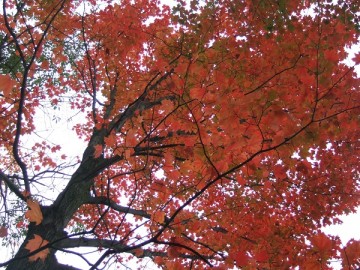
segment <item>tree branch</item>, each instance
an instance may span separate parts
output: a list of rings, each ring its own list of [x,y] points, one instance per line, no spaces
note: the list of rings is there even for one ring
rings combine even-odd
[[[114,128],[117,133],[119,131],[126,121],[126,120],[130,118],[134,115],[136,111],[140,110],[141,111],[145,109],[149,109],[155,105],[157,105],[162,101],[158,101],[152,102],[146,99],[147,93],[152,90],[153,90],[163,81],[173,73],[173,69],[170,70],[163,75],[157,80],[156,79],[160,74],[160,72],[158,73],[153,77],[145,88],[143,92],[136,100],[129,104],[125,111],[116,118],[114,120],[110,125],[109,134]]]
[[[271,76],[271,77],[267,79],[262,83],[253,89],[249,91],[244,94],[245,96],[255,92],[259,90],[266,85],[266,84],[279,75],[285,72],[294,68],[297,64],[301,57],[303,57],[303,56],[301,53],[295,61],[294,64],[277,72]]]
[[[95,239],[80,237],[82,238],[68,238],[61,241],[53,245],[53,248],[58,249],[72,248],[81,247],[92,247],[96,248],[99,247],[106,248],[113,251],[110,253],[122,253],[122,252],[131,254],[138,258],[151,257],[168,257],[168,253],[160,251],[155,251],[148,249],[141,249],[141,253],[137,247],[133,249],[129,246],[124,244],[120,241],[103,239]],[[196,255],[183,254],[179,254],[179,257],[189,259],[204,259],[206,260],[211,259],[215,259],[211,256],[204,256],[200,254]],[[164,242],[158,241],[158,243],[171,246],[177,246],[182,248],[186,248],[185,246],[177,243],[168,242]],[[65,252],[67,250],[62,250]]]
[[[22,193],[20,191],[16,185],[10,180],[6,174],[4,174],[0,169],[0,180],[3,180],[12,192],[14,192],[21,200],[26,201],[26,199]]]
[[[84,203],[87,204],[101,204],[106,205],[117,211],[127,214],[130,214],[142,217],[149,219],[151,218],[151,215],[144,211],[131,208],[126,206],[122,206],[118,204],[112,200],[104,196],[100,197],[91,197]]]

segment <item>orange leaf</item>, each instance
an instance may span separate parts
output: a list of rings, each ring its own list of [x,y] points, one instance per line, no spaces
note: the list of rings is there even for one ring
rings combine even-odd
[[[206,188],[204,187],[208,184],[207,183],[205,180],[201,180],[197,185],[198,186],[196,186],[198,190],[202,190],[204,188]]]
[[[166,112],[164,113],[167,114],[171,112],[173,110],[174,106],[172,101],[166,99],[161,101],[162,106],[161,109],[162,109]]]
[[[29,208],[25,214],[25,217],[31,222],[35,222],[36,225],[38,225],[42,222],[43,218],[39,203],[30,199],[29,198],[26,202]]]
[[[95,145],[94,148],[95,152],[94,150],[94,158],[96,158],[100,157],[100,154],[101,156],[103,150],[103,146],[101,145]]]
[[[191,136],[187,137],[186,138],[185,136],[184,141],[185,146],[193,147],[196,142],[196,138],[195,138]]]
[[[48,244],[49,243],[46,239],[45,241],[41,236],[35,234],[33,239],[29,240],[25,247],[25,249],[29,250],[29,252],[31,252],[35,251],[40,248]],[[36,261],[37,259],[41,259],[43,262],[49,253],[49,249],[44,249],[33,255],[29,257],[29,261]]]
[[[7,96],[11,91],[14,85],[14,84],[10,76],[8,75],[6,75],[0,74],[0,84],[1,88],[0,89],[4,94],[4,96]]]
[[[229,162],[228,164],[227,160],[223,159],[221,160],[220,161],[216,163],[217,170],[220,172],[224,172],[228,170],[229,166]]]
[[[271,181],[265,181],[264,186],[264,188],[268,189],[272,187],[272,185]]]
[[[131,150],[130,149],[126,149],[125,152],[125,158],[128,160],[131,156]]]
[[[206,89],[204,88],[192,88],[190,91],[190,97],[194,99],[198,99],[201,100],[205,94],[206,93]]]
[[[127,132],[126,145],[127,146],[133,146],[137,144],[137,130],[135,129],[131,129]]]
[[[133,251],[133,253],[135,256],[140,258],[141,257],[144,255],[144,250],[140,248],[136,249]]]
[[[152,216],[154,221],[158,223],[163,223],[165,219],[165,213],[162,211],[157,211],[159,212],[155,212]]]

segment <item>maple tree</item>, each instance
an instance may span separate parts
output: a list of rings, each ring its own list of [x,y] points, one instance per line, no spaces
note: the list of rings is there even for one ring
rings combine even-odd
[[[106,265],[123,265],[129,258],[150,259],[162,269],[228,269],[234,267],[245,269],[330,269],[329,261],[340,260],[344,268],[352,269],[360,266],[359,241],[352,240],[343,248],[339,239],[320,232],[323,226],[339,222],[338,215],[354,212],[359,204],[359,135],[359,79],[354,71],[360,60],[357,53],[353,66],[345,66],[346,49],[359,39],[358,3],[349,0],[329,1],[229,1],[177,1],[172,8],[151,0],[123,1],[40,0],[28,1],[2,0],[0,32],[0,121],[1,239],[22,239],[14,257],[0,264],[8,269],[77,269],[57,262],[57,251],[76,254],[87,263],[90,269],[98,269]],[[27,139],[42,128],[34,121],[37,112],[60,109],[83,114],[85,121],[74,124],[73,131],[88,144],[76,164],[57,145],[45,139],[33,143]],[[90,262],[81,254],[81,247],[94,247],[102,251],[95,262]],[[52,200],[44,194],[44,188],[60,190]]]

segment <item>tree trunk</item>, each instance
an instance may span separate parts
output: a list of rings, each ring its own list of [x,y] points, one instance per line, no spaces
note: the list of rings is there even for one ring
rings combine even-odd
[[[54,245],[62,239],[66,239],[67,235],[64,229],[74,214],[80,206],[88,200],[89,196],[89,190],[94,178],[105,168],[120,158],[118,157],[111,159],[105,159],[101,157],[97,158],[93,158],[93,146],[102,142],[105,130],[95,131],[87,149],[84,152],[83,160],[79,167],[72,176],[67,186],[59,195],[51,206],[45,206],[41,207],[43,218],[42,223],[38,225],[34,223],[30,223],[25,241],[23,242],[14,258],[6,268],[8,270],[32,270],[77,269],[66,265],[59,264],[55,256],[56,249],[50,248],[49,254],[44,261],[38,260],[34,262],[29,261],[29,252],[25,247],[29,240],[34,239],[34,235],[38,235],[49,242],[50,245]]]

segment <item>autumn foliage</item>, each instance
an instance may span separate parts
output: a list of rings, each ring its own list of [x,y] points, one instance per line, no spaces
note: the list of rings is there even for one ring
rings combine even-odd
[[[151,0],[123,1],[40,0],[30,1],[3,0],[0,29],[0,172],[1,212],[0,237],[17,251],[14,257],[0,263],[8,269],[76,269],[59,263],[56,257],[58,250],[77,255],[91,269],[126,265],[129,258],[136,258],[138,265],[151,259],[161,269],[294,269],[331,269],[330,262],[339,261],[346,270],[360,267],[360,242],[353,239],[344,247],[338,238],[321,232],[321,227],[339,222],[338,215],[354,212],[359,205],[360,103],[359,80],[355,70],[360,65],[359,52],[349,65],[342,62],[349,56],[346,50],[359,40],[358,2],[349,0],[329,1],[259,1],[177,1],[170,7]],[[67,140],[52,141],[38,134],[45,127],[37,120],[39,115],[53,116],[57,110],[69,118],[80,114],[83,121],[67,123],[87,145],[75,159],[62,150],[61,144],[78,144]],[[93,247],[102,251],[96,260],[89,261],[83,256],[81,247]]]

